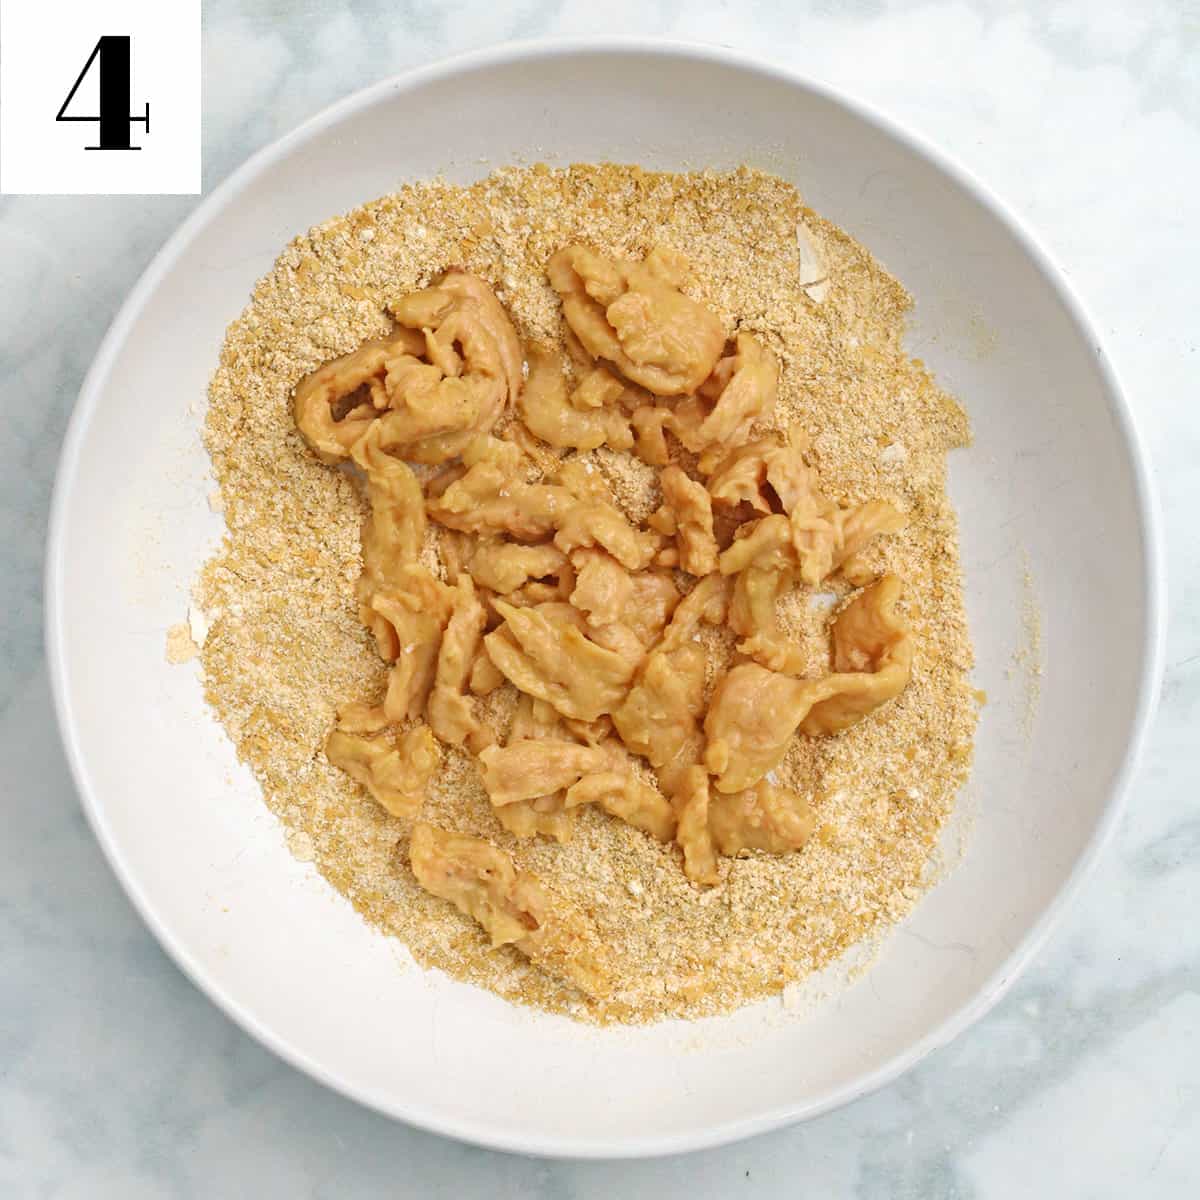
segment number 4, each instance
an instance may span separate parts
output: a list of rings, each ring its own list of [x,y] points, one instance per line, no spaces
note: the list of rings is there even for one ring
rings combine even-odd
[[[105,36],[100,37],[66,97],[55,118],[56,122],[97,122],[99,126],[99,145],[84,147],[88,150],[141,150],[130,143],[130,126],[136,122],[144,123],[147,135],[150,127],[148,101],[143,116],[128,116],[131,99],[130,61],[131,57],[131,38],[127,36]],[[83,80],[98,58],[99,80],[99,116],[66,116],[66,111]]]

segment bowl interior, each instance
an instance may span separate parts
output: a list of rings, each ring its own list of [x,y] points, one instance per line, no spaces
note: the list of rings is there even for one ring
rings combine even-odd
[[[1144,495],[1121,403],[1088,332],[1029,244],[970,186],[899,134],[816,89],[717,52],[600,46],[484,55],[371,89],[292,134],[209,200],[154,265],[115,327],[85,388],[62,468],[49,570],[52,665],[69,752],[98,833],[130,892],[173,955],[245,1026],[304,1068],[382,1110],[480,1142],[554,1154],[659,1152],[723,1140],[828,1107],[889,1077],[985,1007],[1032,948],[1064,885],[1107,823],[1128,748],[1146,710],[1155,614]],[[191,579],[221,532],[199,435],[207,383],[226,327],[286,241],[311,225],[412,179],[440,172],[463,182],[502,163],[614,159],[667,169],[758,164],[794,180],[813,206],[864,241],[918,298],[910,346],[968,406],[977,441],[952,459],[952,493],[959,510],[978,686],[987,691],[973,780],[962,803],[972,826],[961,862],[884,946],[869,977],[798,1017],[768,1003],[712,1023],[589,1031],[417,969],[400,946],[368,929],[311,868],[295,861],[204,702],[195,670],[165,664],[164,629],[184,616]],[[1035,698],[1022,650],[1034,654],[1031,605],[1037,608],[1044,672]]]

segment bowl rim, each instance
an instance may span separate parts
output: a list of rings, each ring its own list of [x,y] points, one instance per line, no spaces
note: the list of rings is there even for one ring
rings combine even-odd
[[[1152,720],[1163,673],[1166,597],[1160,513],[1147,453],[1128,401],[1087,311],[1066,276],[1027,225],[974,174],[921,135],[851,93],[754,54],[704,42],[628,36],[551,38],[505,42],[460,54],[382,80],[334,102],[249,157],[200,202],[164,243],[126,298],[105,335],[82,384],[59,455],[50,510],[45,571],[45,643],[54,707],[67,761],[87,820],[112,870],[137,912],[178,968],[240,1028],[292,1066],[364,1106],[427,1131],[498,1150],[551,1157],[589,1159],[650,1157],[718,1146],[827,1113],[893,1081],[986,1014],[1006,992],[1046,942],[1111,838]],[[770,1108],[754,1115],[699,1127],[684,1133],[600,1139],[497,1132],[485,1124],[434,1113],[339,1078],[251,1014],[175,937],[126,865],[81,750],[68,682],[64,646],[63,577],[66,522],[83,446],[116,357],[149,298],[195,235],[262,173],[316,135],[392,95],[465,72],[519,62],[631,53],[734,68],[796,88],[837,106],[901,144],[969,193],[1022,247],[1093,349],[1112,417],[1130,456],[1144,556],[1145,621],[1140,632],[1142,659],[1136,706],[1122,758],[1104,809],[1083,850],[1036,921],[969,1000],[906,1049],[817,1099]]]

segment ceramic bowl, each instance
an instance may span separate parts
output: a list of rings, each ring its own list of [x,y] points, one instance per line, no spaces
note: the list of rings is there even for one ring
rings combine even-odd
[[[555,1155],[610,1156],[673,1152],[735,1139],[826,1111],[893,1078],[986,1011],[1035,953],[1106,839],[1148,719],[1159,673],[1162,591],[1150,482],[1128,409],[1095,333],[1062,276],[1011,212],[945,156],[879,114],[794,73],[711,48],[625,42],[511,46],[443,63],[360,91],[260,152],[206,199],[168,242],[125,303],[87,376],[64,447],[54,503],[47,569],[48,652],[63,738],[86,812],[115,871],[151,929],[182,968],[242,1027],[298,1067],[369,1106],[418,1125],[490,1146]],[[367,927],[311,866],[297,862],[204,702],[196,669],[166,664],[163,631],[184,617],[190,583],[221,533],[198,429],[224,331],[288,239],[334,214],[435,172],[464,183],[501,163],[614,160],[665,169],[758,164],[796,181],[810,204],[868,245],[918,299],[908,344],[968,408],[976,441],[950,460],[951,493],[960,515],[969,618],[978,658],[975,685],[987,692],[973,777],[944,850],[958,864],[882,947],[870,973],[799,1014],[767,1002],[714,1021],[597,1030],[528,1010],[413,965],[401,946]]]

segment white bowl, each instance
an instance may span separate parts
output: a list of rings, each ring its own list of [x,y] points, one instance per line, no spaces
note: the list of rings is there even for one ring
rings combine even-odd
[[[595,42],[500,48],[374,86],[331,108],[255,157],[203,203],[163,249],[120,311],[87,378],[65,443],[55,497],[47,569],[49,657],[64,742],[90,822],[130,897],[175,961],[240,1025],[292,1063],[364,1103],[413,1123],[494,1147],[575,1156],[652,1154],[712,1145],[817,1114],[890,1080],[986,1011],[1036,951],[1111,829],[1159,679],[1163,595],[1150,482],[1127,407],[1094,332],[1061,276],[1017,221],[959,167],[880,116],[796,75],[711,48]],[[197,429],[225,328],[292,235],[411,179],[441,173],[464,182],[496,165],[540,159],[562,162],[612,159],[665,168],[761,164],[794,180],[815,208],[862,239],[918,298],[910,345],[964,401],[974,425],[975,448],[953,455],[950,482],[959,513],[978,683],[991,697],[980,724],[974,777],[962,803],[974,814],[963,861],[886,943],[869,977],[800,1017],[768,1003],[713,1022],[598,1031],[507,1005],[490,994],[414,968],[399,945],[367,928],[335,892],[285,849],[280,830],[204,705],[196,672],[164,662],[164,630],[185,614],[189,584],[220,533]],[[1028,730],[1022,669],[1012,658],[1027,635],[1027,568],[1041,623],[1044,666],[1037,713]]]

